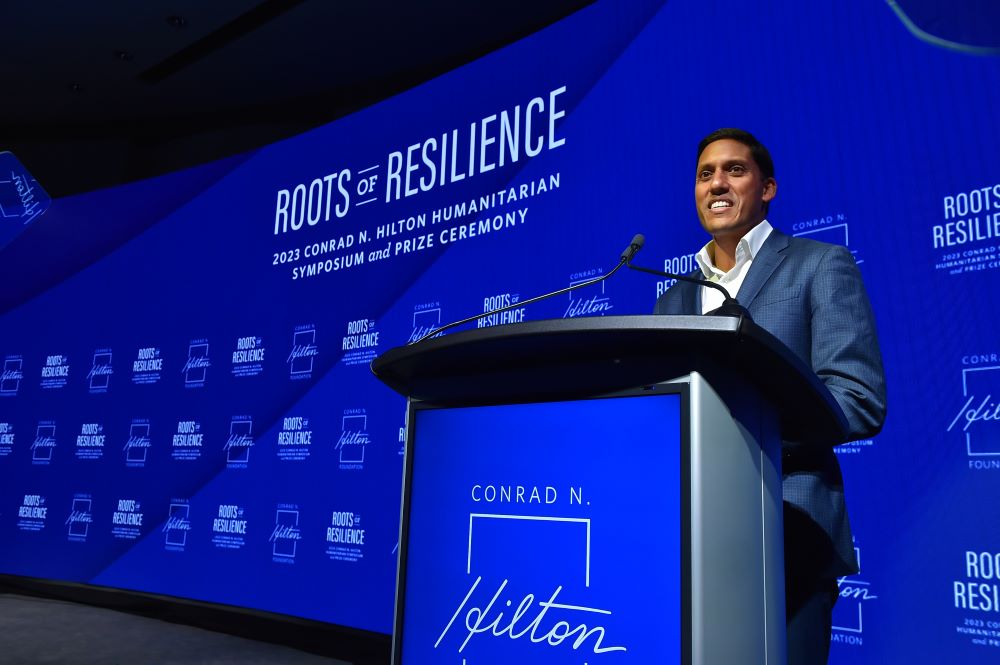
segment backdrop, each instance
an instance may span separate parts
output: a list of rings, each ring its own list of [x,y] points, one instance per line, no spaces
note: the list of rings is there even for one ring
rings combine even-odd
[[[0,572],[140,590],[275,611],[375,631],[391,631],[405,402],[373,379],[367,365],[375,355],[441,323],[577,282],[609,269],[634,232],[649,239],[637,262],[686,272],[705,237],[692,202],[696,141],[720,125],[746,127],[770,146],[780,187],[769,220],[785,232],[848,245],[860,266],[876,312],[889,387],[889,418],[880,437],[839,447],[862,572],[842,581],[834,628],[834,663],[988,663],[1000,656],[1000,487],[1000,350],[994,297],[1000,284],[1000,218],[998,9],[975,2],[950,2],[947,14],[926,2],[851,2],[832,8],[794,2],[600,2],[516,44],[369,109],[280,144],[161,178],[60,200],[0,252],[0,511]],[[479,324],[557,317],[648,313],[667,282],[625,273],[606,283]]]

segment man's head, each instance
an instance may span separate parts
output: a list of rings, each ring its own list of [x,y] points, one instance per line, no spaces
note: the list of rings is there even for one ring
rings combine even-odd
[[[727,238],[736,241],[765,218],[770,200],[774,199],[777,189],[773,163],[767,149],[749,133],[739,129],[723,128],[710,133],[699,144],[696,174],[695,197],[698,214],[703,226],[717,241]]]

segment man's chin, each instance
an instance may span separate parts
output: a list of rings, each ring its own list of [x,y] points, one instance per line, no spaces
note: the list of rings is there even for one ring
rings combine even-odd
[[[710,223],[702,222],[703,227],[717,242],[729,239],[739,240],[760,223],[760,221],[751,223],[734,220],[709,220]]]

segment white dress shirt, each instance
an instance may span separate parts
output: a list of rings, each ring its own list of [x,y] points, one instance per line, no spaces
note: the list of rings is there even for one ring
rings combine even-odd
[[[724,272],[717,268],[714,261],[715,241],[710,241],[699,251],[695,258],[706,280],[718,283],[722,286],[735,298],[756,255],[772,231],[772,226],[764,219],[739,240],[735,255],[736,263],[730,271]],[[721,291],[702,285],[701,292],[702,314],[706,313],[721,306],[724,300]]]

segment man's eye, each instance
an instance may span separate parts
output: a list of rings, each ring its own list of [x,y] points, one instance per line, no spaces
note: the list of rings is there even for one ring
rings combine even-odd
[[[709,180],[712,176],[712,172],[707,170],[699,171],[697,178],[702,181]]]
[[[747,170],[744,166],[740,165],[734,165],[729,168],[729,173],[736,175],[740,175],[745,174]]]

